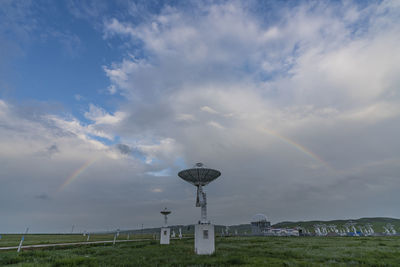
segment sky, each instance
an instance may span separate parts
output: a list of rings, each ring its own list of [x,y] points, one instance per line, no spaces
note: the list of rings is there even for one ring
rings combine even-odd
[[[31,232],[70,232],[73,224],[75,231],[96,231],[161,226],[164,220],[159,212],[165,207],[172,209],[169,224],[192,224],[199,220],[200,211],[195,205],[195,187],[179,178],[176,173],[199,162],[221,171],[221,177],[206,186],[209,219],[214,223],[230,225],[250,222],[254,214],[263,213],[274,223],[282,221],[321,220],[383,216],[399,218],[400,184],[400,1],[92,1],[0,0],[0,232],[23,232],[27,226]]]

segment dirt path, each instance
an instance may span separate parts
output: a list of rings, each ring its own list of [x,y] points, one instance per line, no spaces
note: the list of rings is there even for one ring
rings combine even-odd
[[[100,244],[113,243],[114,241],[112,240],[108,240],[106,241],[93,241],[83,242],[63,243],[47,244],[27,245],[20,247],[23,249],[27,249],[42,248],[60,246],[68,246],[81,245]],[[146,241],[155,240],[153,239],[135,239],[133,240],[117,240],[114,242],[118,243],[125,242],[131,242]],[[0,250],[9,250],[18,249],[18,246],[13,246],[9,247],[0,247]]]

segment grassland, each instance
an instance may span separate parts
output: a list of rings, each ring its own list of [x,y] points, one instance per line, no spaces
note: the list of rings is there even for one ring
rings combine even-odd
[[[216,253],[211,256],[198,256],[193,253],[193,239],[175,240],[168,246],[160,246],[157,241],[141,241],[129,243],[119,243],[114,246],[110,244],[104,245],[88,245],[75,247],[53,248],[30,250],[26,250],[18,254],[16,251],[6,251],[0,252],[0,266],[7,266],[232,266],[236,265],[249,266],[400,266],[400,237],[230,237],[216,239]]]
[[[45,244],[66,243],[83,242],[87,242],[87,234],[85,237],[81,234],[26,234],[24,240],[23,245]],[[6,234],[1,237],[0,243],[0,247],[18,246],[21,239],[22,234]],[[97,241],[114,240],[114,234],[91,234],[89,240],[90,241]],[[130,240],[135,239],[150,239],[154,237],[151,235],[130,235],[129,238]],[[117,240],[125,240],[128,238],[127,234],[120,234]]]

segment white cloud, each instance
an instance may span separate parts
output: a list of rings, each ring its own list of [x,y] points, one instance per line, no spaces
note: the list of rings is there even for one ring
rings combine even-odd
[[[146,174],[151,175],[157,177],[166,177],[171,176],[171,171],[168,167],[167,169],[163,169],[159,171],[151,171],[146,173]],[[160,191],[152,191],[155,192],[162,192]]]
[[[85,98],[79,94],[75,94],[74,97],[77,101],[80,101],[81,100]]]
[[[33,232],[60,231],[57,225],[61,225],[69,218],[80,221],[80,225],[87,224],[88,229],[94,229],[100,225],[100,229],[105,227],[106,218],[98,225],[92,221],[80,217],[79,212],[90,213],[102,199],[97,199],[96,195],[102,195],[113,208],[120,200],[113,200],[113,192],[120,192],[128,189],[130,193],[134,192],[136,201],[147,199],[141,195],[141,191],[132,188],[132,183],[139,181],[145,172],[151,170],[144,168],[140,161],[133,158],[129,158],[117,151],[97,141],[90,136],[96,133],[73,118],[64,118],[46,113],[42,114],[32,106],[28,111],[26,105],[20,107],[0,99],[0,180],[2,184],[0,191],[0,202],[9,203],[2,208],[2,213],[7,215],[10,220],[1,222],[1,227],[7,231],[19,231],[28,220]],[[66,218],[63,214],[71,205],[75,207]],[[143,187],[152,187],[156,184],[144,183]],[[67,183],[75,173],[77,178]],[[115,185],[124,184],[123,189]],[[47,196],[46,198],[37,196]],[[61,208],[63,212],[59,213]]]
[[[209,123],[208,121],[208,125],[209,125],[216,128],[221,129],[225,128],[220,124],[219,123],[214,121],[210,121]]]
[[[375,123],[386,119],[398,117],[400,114],[400,106],[395,103],[382,102],[378,102],[371,105],[363,107],[364,108],[354,110],[353,112],[347,112],[340,117],[344,119],[350,120],[368,123]]]
[[[195,115],[182,113],[181,114],[177,114],[176,120],[177,119],[179,121],[194,121],[196,120],[194,116]]]
[[[399,89],[399,7],[393,2],[374,3],[363,6],[352,2],[340,3],[307,2],[271,10],[274,20],[263,13],[255,13],[242,2],[198,4],[191,14],[178,7],[164,7],[156,14],[148,14],[138,22],[136,17],[122,16],[104,20],[103,36],[106,42],[119,44],[125,58],[102,67],[110,80],[109,93],[125,96],[115,112],[110,112],[95,104],[90,104],[84,115],[90,122],[84,123],[75,117],[32,112],[0,100],[0,134],[1,180],[9,186],[0,190],[14,192],[25,181],[33,185],[40,181],[39,186],[26,187],[24,195],[31,194],[35,199],[45,193],[43,188],[57,189],[69,176],[91,159],[99,157],[82,177],[58,196],[51,195],[55,207],[76,208],[93,211],[91,223],[113,223],[110,218],[125,218],[129,227],[132,221],[125,210],[145,211],[158,209],[161,204],[169,203],[183,214],[194,213],[192,206],[181,205],[183,199],[193,199],[193,188],[176,177],[179,168],[201,161],[222,171],[223,176],[206,188],[211,202],[209,214],[214,223],[244,223],[255,213],[266,212],[274,221],[355,216],[380,216],[389,213],[398,215],[397,208],[389,203],[398,203],[396,179],[398,175]],[[180,216],[179,223],[193,223],[192,219]],[[150,223],[156,221],[149,212],[143,220]],[[44,156],[54,144],[52,156]],[[100,217],[105,205],[107,217]],[[334,202],[338,208],[325,209]],[[117,141],[121,144],[106,145]]]
[[[110,20],[105,22],[104,25],[104,38],[108,38],[116,34],[129,35],[135,36],[135,32],[133,28],[129,25],[125,25],[119,22],[117,19],[114,18]]]
[[[160,193],[164,191],[160,188],[154,188],[150,190],[151,192],[156,193]]]
[[[199,109],[202,111],[207,112],[213,114],[217,114],[219,113],[212,108],[208,106],[203,106]]]
[[[48,115],[47,118],[49,121],[61,129],[67,132],[75,135],[82,140],[86,140],[94,144],[100,148],[105,148],[105,145],[98,141],[92,139],[87,135],[91,135],[109,139],[113,139],[114,137],[102,131],[97,130],[91,125],[86,126],[82,125],[80,121],[75,118],[67,119],[52,115]]]
[[[180,155],[178,151],[180,149],[178,144],[176,144],[175,140],[171,138],[160,139],[159,143],[145,144],[139,144],[138,143],[137,148],[146,155],[146,163],[150,164],[151,163],[155,160],[166,160],[168,164],[171,164],[171,162],[175,161],[178,156]]]
[[[89,104],[89,111],[84,114],[86,118],[87,118],[95,122],[95,124],[112,124],[110,125],[116,124],[122,121],[126,115],[124,112],[115,112],[114,115],[111,114],[107,112],[103,109],[94,105],[95,104]]]
[[[366,161],[380,160],[383,155],[388,158],[395,157],[397,152],[387,146],[379,147],[380,142],[376,132],[382,133],[381,125],[385,125],[385,131],[389,131],[389,124],[399,120],[398,108],[400,99],[396,89],[399,85],[399,38],[398,9],[385,2],[364,6],[348,3],[303,3],[294,7],[278,9],[277,21],[265,21],[262,14],[253,14],[240,2],[202,5],[195,17],[175,8],[166,8],[149,19],[135,25],[119,19],[107,20],[104,31],[107,38],[123,37],[124,42],[140,43],[140,49],[147,57],[127,57],[104,68],[112,84],[119,87],[134,108],[123,109],[130,115],[121,129],[122,136],[150,142],[138,147],[151,159],[158,158],[167,159],[179,154],[188,163],[205,160],[227,172],[229,183],[221,179],[222,188],[236,194],[260,190],[264,203],[277,194],[288,197],[291,185],[311,193],[312,197],[305,197],[298,192],[294,193],[304,203],[318,198],[331,184],[343,179],[345,174],[338,171]],[[288,216],[271,206],[255,207],[260,200],[245,202],[256,209],[267,209],[278,216]],[[391,6],[390,12],[384,15],[382,11],[387,5]],[[341,188],[346,198],[350,199],[349,192]],[[273,184],[274,190],[267,188],[266,184]],[[395,141],[394,135],[388,134],[390,140]],[[276,134],[267,134],[265,128]],[[174,140],[164,144],[161,140]],[[129,53],[139,55],[134,50]],[[318,213],[323,214],[322,206]],[[145,116],[145,121],[138,119]]]
[[[117,89],[115,85],[110,85],[107,89],[110,94],[113,95],[117,93]]]

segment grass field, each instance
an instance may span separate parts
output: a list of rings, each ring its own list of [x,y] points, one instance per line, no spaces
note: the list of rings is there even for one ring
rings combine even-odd
[[[7,266],[232,266],[236,265],[249,266],[377,266],[400,266],[400,237],[231,237],[227,238],[216,238],[216,253],[211,256],[198,256],[193,253],[193,239],[179,240],[173,240],[170,246],[160,246],[157,241],[142,241],[138,242],[101,245],[88,245],[73,247],[26,250],[18,254],[16,251],[6,251],[0,252],[0,266]]]
[[[83,242],[87,241],[87,236],[83,236],[82,234],[27,234],[22,245],[45,244],[64,243]],[[2,235],[2,239],[0,241],[0,247],[18,246],[21,239],[22,234],[5,234],[7,235]],[[91,234],[89,240],[90,241],[97,241],[114,240],[114,234]],[[130,240],[135,239],[150,239],[154,237],[151,235],[130,235],[129,238]],[[117,240],[127,240],[127,235],[125,234],[120,234]]]

